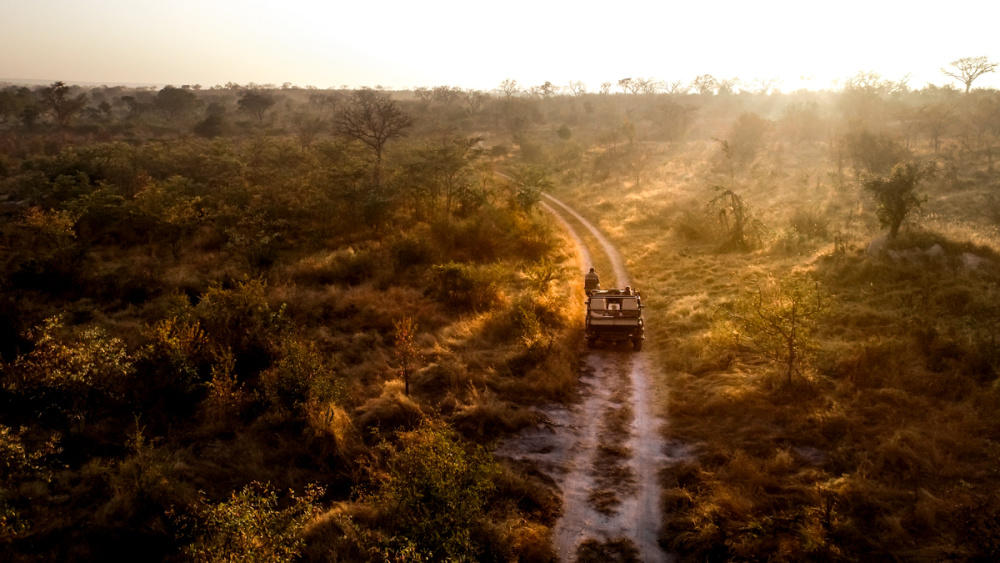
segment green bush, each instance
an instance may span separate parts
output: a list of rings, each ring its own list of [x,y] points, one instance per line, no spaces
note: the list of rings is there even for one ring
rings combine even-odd
[[[275,352],[274,348],[285,328],[284,305],[276,309],[272,308],[266,299],[266,283],[261,278],[245,278],[230,289],[215,284],[203,295],[194,312],[210,341],[220,350],[231,350],[236,360],[237,366],[243,370],[258,371],[268,366]]]
[[[477,446],[464,447],[452,431],[425,424],[418,429],[400,434],[399,445],[382,444],[381,448],[385,458],[385,468],[373,474],[373,490],[364,496],[379,510],[389,531],[393,534],[387,541],[392,552],[414,545],[423,557],[433,561],[478,560],[478,547],[472,540],[474,532],[480,525],[484,509],[495,487],[495,481],[500,475],[500,467],[485,450]]]
[[[292,505],[280,510],[278,494],[270,485],[253,482],[237,492],[226,502],[206,505],[201,512],[198,526],[199,532],[196,541],[185,548],[185,554],[197,562],[256,563],[282,563],[293,560],[301,554],[305,543],[302,534],[304,527],[319,511],[318,500],[325,492],[323,488],[315,485],[309,486],[302,496],[291,495]]]

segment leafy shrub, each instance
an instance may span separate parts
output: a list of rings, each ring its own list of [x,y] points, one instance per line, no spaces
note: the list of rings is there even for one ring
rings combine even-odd
[[[387,543],[415,546],[424,557],[436,561],[477,559],[477,546],[471,540],[500,473],[499,466],[484,449],[476,446],[464,447],[452,431],[425,424],[417,429],[402,434],[398,445],[381,444],[386,466],[373,474],[373,489],[364,496],[378,508],[388,529],[395,534]]]
[[[195,315],[212,343],[220,350],[231,350],[235,357],[237,365],[246,370],[256,371],[267,367],[275,351],[275,346],[286,327],[283,305],[276,310],[271,308],[265,295],[266,283],[261,278],[245,278],[235,283],[235,287],[228,289],[214,284],[202,297],[195,309]]]
[[[303,531],[306,525],[319,511],[318,501],[325,492],[322,487],[315,485],[308,486],[301,497],[291,493],[292,505],[280,510],[278,493],[270,485],[253,482],[231,496],[230,500],[213,505],[209,503],[201,510],[198,539],[185,548],[185,553],[196,562],[259,563],[283,563],[294,559],[302,553],[304,546]]]
[[[429,263],[433,260],[436,253],[429,239],[418,234],[407,234],[395,238],[389,243],[390,255],[397,269],[404,270],[409,267],[421,265]]]
[[[454,262],[450,262],[446,264],[433,266],[431,270],[431,282],[428,291],[435,299],[445,304],[464,309],[486,309],[499,301],[499,289],[488,270],[471,265]]]
[[[817,283],[791,275],[780,279],[770,278],[761,282],[754,281],[746,286],[727,315],[733,327],[733,335],[739,344],[749,346],[771,361],[783,366],[787,382],[791,384],[793,374],[800,371],[809,350],[815,346],[811,334],[817,323],[817,318],[828,309],[827,298]]]
[[[827,239],[829,232],[829,218],[823,213],[805,208],[797,208],[790,219],[790,227],[797,233],[802,236],[814,239]]]
[[[57,316],[47,319],[33,331],[34,349],[16,360],[12,370],[13,377],[8,379],[11,390],[35,403],[39,410],[52,413],[68,422],[75,421],[81,425],[97,403],[119,402],[124,398],[125,382],[134,371],[134,363],[121,340],[110,336],[98,328],[88,329],[75,338],[65,338],[60,333],[63,325],[62,318]]]
[[[276,365],[265,371],[262,376],[265,397],[272,406],[286,413],[297,413],[301,411],[308,400],[313,383],[328,375],[329,369],[322,355],[312,342],[303,342],[293,339],[288,339],[283,346],[282,354]]]
[[[136,383],[133,392],[139,403],[145,405],[147,411],[158,412],[164,410],[170,413],[189,412],[194,406],[197,394],[201,391],[203,370],[209,365],[210,360],[207,337],[197,320],[174,318],[159,321],[149,331],[149,341],[138,354]]]

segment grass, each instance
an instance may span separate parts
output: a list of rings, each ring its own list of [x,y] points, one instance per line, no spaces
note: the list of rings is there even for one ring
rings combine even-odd
[[[747,253],[723,252],[712,219],[703,213],[715,179],[703,152],[695,146],[684,164],[695,181],[678,169],[677,155],[665,157],[659,174],[641,188],[609,182],[579,185],[558,195],[602,226],[627,258],[634,283],[644,290],[649,338],[665,379],[657,382],[669,421],[666,438],[693,445],[695,456],[662,471],[664,523],[660,543],[681,560],[848,560],[872,557],[930,561],[992,557],[1000,530],[996,523],[996,481],[998,373],[995,307],[1000,276],[999,240],[991,226],[941,213],[909,225],[883,255],[866,253],[868,242],[879,235],[872,214],[858,213],[857,194],[823,182],[823,162],[809,161],[811,179],[803,184],[766,154],[759,166],[771,171],[765,183],[746,180],[742,192],[772,233],[763,245]],[[731,338],[717,321],[719,311],[735,300],[745,280],[794,272],[816,279],[831,296],[830,306],[814,328],[815,350],[806,356],[806,367],[787,384],[777,366]],[[938,258],[923,253],[937,244],[944,251]],[[617,201],[598,194],[621,193]],[[931,184],[930,194],[946,194]]]

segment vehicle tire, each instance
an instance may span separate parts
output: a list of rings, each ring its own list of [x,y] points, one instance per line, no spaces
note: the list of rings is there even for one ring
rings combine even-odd
[[[587,338],[587,344],[588,348],[594,348],[596,345],[596,338]]]
[[[635,352],[641,351],[642,345],[642,339],[637,339],[633,341],[633,347]]]

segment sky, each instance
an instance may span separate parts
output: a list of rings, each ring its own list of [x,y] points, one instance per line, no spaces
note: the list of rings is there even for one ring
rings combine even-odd
[[[961,57],[982,56],[1000,62],[1000,1],[954,0],[947,2],[844,0],[824,4],[799,0],[717,1],[626,0],[617,3],[580,0],[513,0],[486,2],[447,0],[314,1],[303,0],[0,0],[0,80],[62,81],[75,84],[223,85],[229,82],[324,87],[381,86],[394,89],[444,85],[492,91],[506,78],[525,86],[582,81],[590,92],[626,77],[689,82],[699,75],[741,79],[780,78],[782,90],[829,88],[860,71],[871,71],[893,81],[909,76],[910,87],[952,83],[940,70]],[[1000,71],[981,77],[974,85],[1000,88]]]

